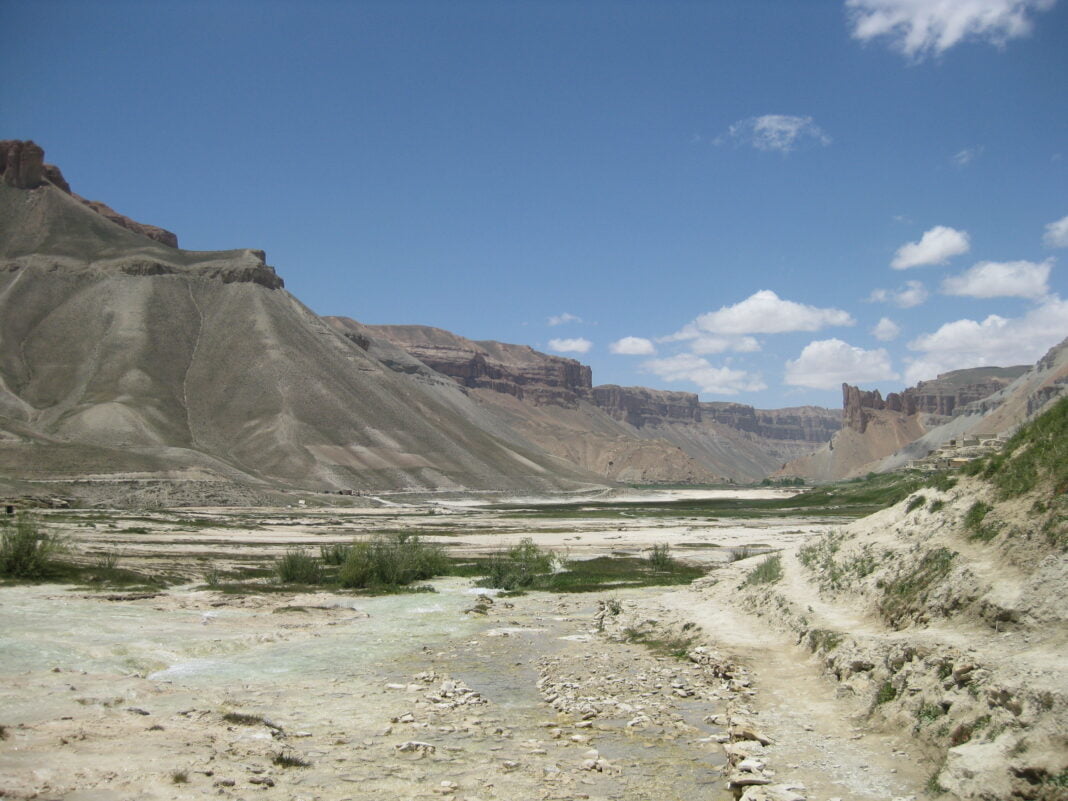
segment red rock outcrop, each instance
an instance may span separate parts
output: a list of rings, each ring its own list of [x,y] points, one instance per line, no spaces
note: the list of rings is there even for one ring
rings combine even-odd
[[[116,211],[102,202],[89,200],[73,192],[57,166],[43,162],[44,150],[31,140],[2,140],[0,144],[0,181],[10,186],[23,189],[34,189],[47,182],[71,196],[110,221],[124,228],[174,248],[178,247],[177,235],[172,232],[157,226],[140,223]]]

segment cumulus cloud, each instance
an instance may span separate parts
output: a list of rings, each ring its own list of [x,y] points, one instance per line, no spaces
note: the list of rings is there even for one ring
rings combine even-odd
[[[585,338],[571,338],[567,339],[551,339],[549,342],[549,348],[554,351],[560,353],[578,353],[583,354],[588,352],[591,348],[593,343]]]
[[[885,37],[910,60],[919,61],[930,55],[940,55],[957,44],[968,39],[988,42],[1000,47],[1009,40],[1027,35],[1032,29],[1031,12],[1048,10],[1056,0],[847,0],[854,38],[864,41]]]
[[[1050,223],[1045,226],[1045,231],[1043,239],[1045,246],[1052,248],[1063,248],[1068,247],[1068,215],[1058,220]]]
[[[723,395],[733,395],[743,391],[758,391],[768,388],[759,375],[745,371],[724,367],[715,367],[707,360],[690,352],[665,358],[649,360],[642,364],[643,369],[656,375],[662,379],[669,382],[687,381],[696,385],[701,393]]]
[[[726,139],[750,145],[759,150],[789,153],[802,143],[814,143],[826,146],[832,141],[814,121],[812,117],[775,114],[769,114],[738,121],[730,126],[725,136],[717,139],[717,143],[721,143]]]
[[[1001,262],[980,262],[960,275],[947,278],[942,282],[942,292],[946,294],[979,298],[1009,297],[1040,298],[1048,294],[1048,279],[1054,259],[1048,259],[1041,263],[1025,261]]]
[[[702,315],[666,340],[699,340],[708,334],[732,337],[743,337],[750,334],[770,334],[800,331],[814,331],[829,326],[853,325],[855,321],[847,311],[833,308],[822,308],[782,299],[772,290],[760,290],[741,302]],[[741,346],[730,349],[744,351],[759,350],[759,343],[749,337],[734,341]],[[717,340],[705,338],[707,345],[711,348]]]
[[[1068,336],[1068,301],[1052,296],[1023,316],[1009,319],[993,314],[981,321],[963,319],[944,324],[933,333],[922,335],[908,343],[908,348],[920,354],[909,362],[905,376],[910,385],[950,370],[992,365],[1004,366],[1033,363],[1051,347]]]
[[[970,248],[970,241],[968,233],[944,226],[935,226],[924,233],[919,242],[909,242],[899,248],[890,265],[895,269],[901,270],[919,266],[944,264],[954,256],[966,253]]]
[[[582,318],[567,312],[565,312],[559,315],[551,316],[547,319],[547,324],[550,326],[556,326],[572,322],[579,323],[583,322]]]
[[[901,308],[910,308],[920,305],[926,301],[929,296],[928,291],[922,282],[915,280],[910,280],[896,290],[880,289],[875,289],[868,298],[869,302],[880,302],[891,303]]]
[[[656,348],[650,340],[645,338],[631,336],[627,336],[609,345],[610,352],[614,354],[625,355],[651,355],[656,353]]]
[[[883,316],[873,328],[871,332],[879,341],[891,341],[897,338],[901,332],[901,328],[892,319]]]
[[[898,378],[898,374],[893,371],[888,353],[885,349],[867,350],[852,346],[836,337],[828,340],[811,341],[803,350],[797,360],[786,362],[785,384],[820,389],[836,389],[843,383],[857,384]]]
[[[982,154],[984,148],[981,146],[974,146],[976,147],[965,148],[957,152],[951,159],[954,165],[959,168],[965,167]]]
[[[741,352],[755,352],[761,349],[760,343],[754,338],[749,336],[733,337],[699,335],[689,344],[692,352],[702,355],[723,353],[728,351]]]

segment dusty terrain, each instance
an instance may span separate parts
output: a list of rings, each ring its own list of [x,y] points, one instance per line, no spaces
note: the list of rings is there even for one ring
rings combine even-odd
[[[706,592],[737,583],[758,559],[730,562],[732,546],[791,547],[833,528],[817,518],[752,521],[629,517],[523,521],[484,507],[394,499],[361,509],[205,509],[147,513],[55,512],[47,516],[89,561],[117,553],[121,565],[165,572],[191,582],[157,594],[42,585],[0,587],[0,705],[6,737],[0,744],[0,793],[7,797],[86,799],[248,797],[250,793],[305,799],[458,798],[730,799],[727,781],[761,781],[746,798],[881,799],[920,796],[933,766],[901,731],[871,729],[856,698],[838,696],[820,663],[795,647],[793,639],[734,606],[708,603]],[[479,553],[528,535],[574,559],[611,553],[640,553],[654,543],[672,543],[676,555],[713,568],[703,588],[647,588],[572,595],[541,593],[498,599],[480,615],[469,579],[436,581],[437,592],[380,597],[318,593],[229,594],[203,587],[211,571],[254,570],[292,546],[350,541],[355,534],[398,529],[432,531],[455,552]],[[688,638],[682,660],[637,643],[644,638]],[[606,600],[618,601],[615,614],[597,614]],[[291,756],[309,765],[278,765]]]

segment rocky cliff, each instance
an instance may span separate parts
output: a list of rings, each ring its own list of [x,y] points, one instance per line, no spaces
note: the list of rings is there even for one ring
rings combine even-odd
[[[884,400],[879,390],[867,391],[843,383],[843,425],[862,433],[866,430],[871,410],[886,410],[911,416],[917,414],[952,417],[968,406],[992,395],[1005,388],[1029,369],[1027,365],[1008,367],[983,367],[947,372],[932,380],[922,381],[900,393],[889,393]]]
[[[737,430],[748,432],[767,439],[799,442],[826,443],[842,425],[840,411],[810,406],[765,410],[759,410],[744,404],[721,402],[700,403],[703,419],[721,423]]]
[[[553,404],[568,407],[576,406],[580,398],[589,398],[592,388],[592,369],[575,360],[541,353],[527,346],[508,344],[492,341],[473,341],[439,328],[411,325],[367,326],[373,335],[399,346],[433,369],[454,379],[463,386],[494,390],[537,405]]]
[[[700,423],[702,418],[698,395],[690,393],[657,390],[641,387],[624,387],[613,385],[600,385],[592,389],[593,402],[614,419],[623,421],[637,428],[653,425],[663,425],[669,423]]]
[[[57,166],[44,163],[44,150],[33,141],[3,140],[0,144],[0,182],[14,188],[33,189],[48,183],[64,192],[109,221],[124,228],[173,248],[179,247],[176,234],[160,227],[141,223],[119,213],[101,201],[89,200],[73,192]]]

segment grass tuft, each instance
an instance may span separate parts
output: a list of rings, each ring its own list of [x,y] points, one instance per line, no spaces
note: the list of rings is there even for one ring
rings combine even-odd
[[[309,767],[311,763],[308,761],[290,752],[279,752],[273,757],[272,762],[275,765],[284,768],[302,768]]]
[[[760,584],[779,582],[783,575],[783,571],[781,557],[777,554],[766,557],[747,576],[742,584],[753,586]]]

